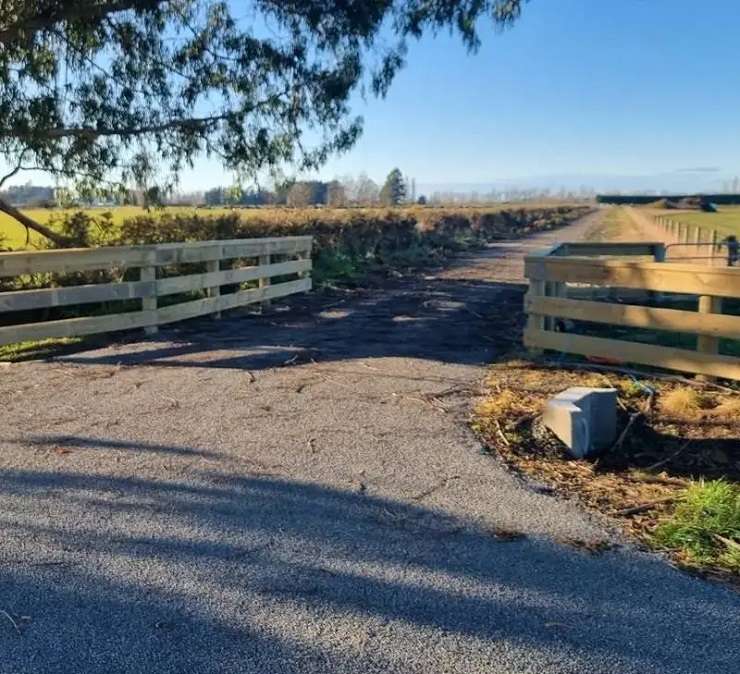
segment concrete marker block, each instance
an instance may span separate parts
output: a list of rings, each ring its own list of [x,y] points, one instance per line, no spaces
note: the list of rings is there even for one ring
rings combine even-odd
[[[617,392],[613,388],[571,387],[549,400],[543,414],[543,423],[567,446],[570,453],[577,458],[582,458],[596,450],[608,447],[616,438],[616,412]]]

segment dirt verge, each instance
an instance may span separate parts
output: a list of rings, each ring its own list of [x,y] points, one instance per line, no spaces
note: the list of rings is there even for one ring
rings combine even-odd
[[[689,383],[678,378],[637,377],[613,372],[587,371],[577,364],[573,367],[511,359],[493,366],[485,383],[486,396],[476,405],[473,425],[489,447],[516,472],[544,483],[561,495],[573,498],[611,518],[625,531],[643,544],[656,548],[653,535],[660,523],[674,512],[686,488],[695,480],[723,479],[732,483],[740,483],[740,396],[730,388],[709,384]],[[569,386],[616,387],[619,401],[617,439],[609,449],[594,457],[578,461],[567,454],[564,445],[541,424],[540,415],[548,398]],[[669,553],[676,564],[740,585],[740,576],[719,566],[705,565],[698,567],[687,555],[673,551]]]

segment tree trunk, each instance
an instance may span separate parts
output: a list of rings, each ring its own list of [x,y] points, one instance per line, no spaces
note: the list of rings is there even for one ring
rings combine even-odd
[[[73,240],[60,234],[37,222],[24,214],[16,208],[1,198],[0,199],[0,211],[5,213],[27,228],[35,231],[48,239],[58,246],[62,248],[74,246]]]

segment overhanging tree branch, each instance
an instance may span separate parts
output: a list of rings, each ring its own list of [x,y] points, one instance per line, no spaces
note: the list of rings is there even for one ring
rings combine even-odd
[[[379,83],[374,92],[382,95],[403,63],[407,38],[451,28],[469,48],[477,45],[476,22],[486,16],[498,27],[510,25],[526,0],[253,0],[14,0],[0,2],[0,158],[16,172],[30,165],[75,181],[85,192],[97,193],[103,180],[114,175],[121,192],[132,183],[156,188],[174,181],[185,166],[191,166],[205,153],[220,157],[225,167],[245,177],[283,168],[287,165],[318,168],[331,154],[350,148],[359,136],[362,123],[351,114],[351,95],[366,84]],[[1,210],[59,244],[66,245],[61,237],[4,202]],[[383,57],[375,66],[369,65],[391,31],[391,47],[380,49]]]
[[[48,239],[59,247],[69,247],[74,245],[74,241],[70,238],[64,236],[52,230],[26,215],[6,201],[0,197],[0,212],[3,212],[13,218],[28,229],[35,231]]]
[[[93,2],[81,1],[50,9],[46,14],[37,14],[24,17],[8,26],[0,28],[0,43],[8,44],[22,36],[27,38],[38,32],[49,28],[61,22],[96,20],[113,13],[130,10],[154,9],[170,0],[120,0],[113,2],[106,2],[99,4]]]

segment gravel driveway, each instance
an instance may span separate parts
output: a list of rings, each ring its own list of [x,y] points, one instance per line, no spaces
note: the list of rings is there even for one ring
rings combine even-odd
[[[446,270],[352,293],[312,294],[262,316],[244,315],[186,325],[149,340],[104,348],[50,361],[0,367],[3,430],[0,449],[0,673],[214,672],[275,673],[597,672],[736,673],[740,667],[740,601],[734,592],[676,571],[659,558],[636,551],[577,507],[516,479],[483,450],[464,424],[477,384],[508,345],[495,329],[519,327],[522,253],[556,239],[580,239],[596,222],[591,217],[557,233],[500,245],[457,261]],[[594,556],[583,549],[583,543],[612,548]]]

